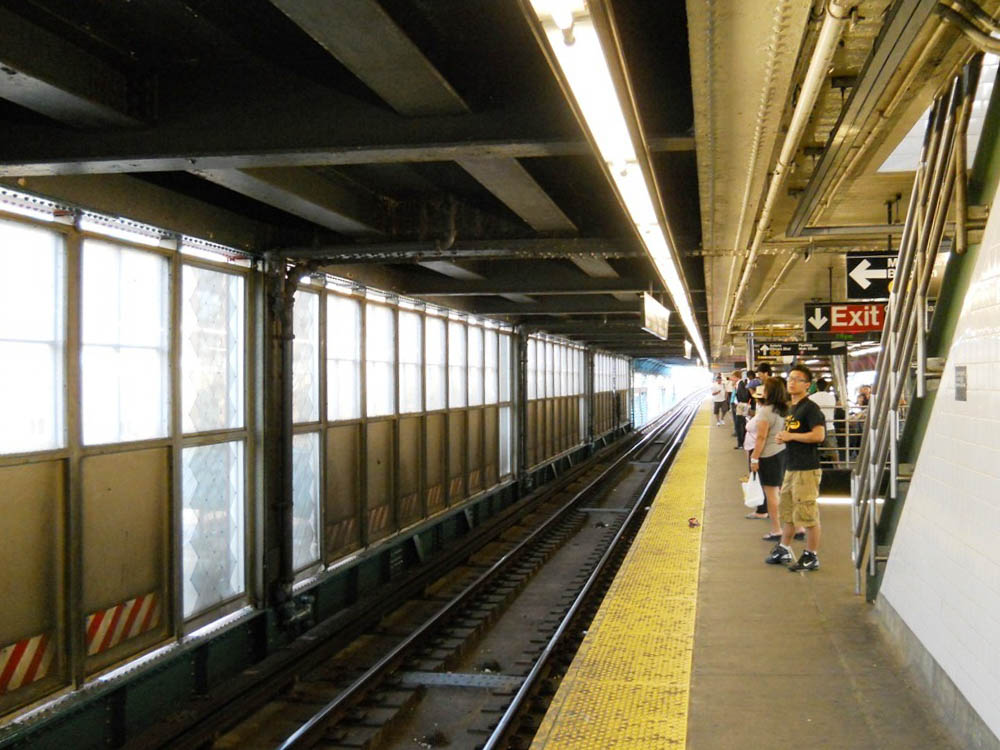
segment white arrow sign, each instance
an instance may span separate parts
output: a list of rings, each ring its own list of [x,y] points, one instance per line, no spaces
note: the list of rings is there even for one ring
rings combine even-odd
[[[868,259],[864,258],[851,270],[849,275],[860,288],[864,290],[871,286],[870,279],[884,279],[889,278],[889,269],[873,269]]]
[[[765,356],[769,354],[770,352],[770,348],[767,344],[763,344],[765,345],[762,345],[760,350],[762,355]]]
[[[822,314],[822,308],[816,307],[812,316],[806,320],[813,325],[812,326],[818,330],[829,320],[827,317]]]

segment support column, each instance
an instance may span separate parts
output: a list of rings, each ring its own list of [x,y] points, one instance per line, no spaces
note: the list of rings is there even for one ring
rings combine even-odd
[[[263,458],[264,519],[263,538],[263,578],[265,605],[278,608],[283,625],[298,619],[291,593],[294,579],[293,548],[293,457],[292,383],[294,298],[299,278],[310,270],[309,264],[299,264],[288,270],[284,257],[268,257],[265,264],[266,286],[266,304],[264,312],[265,345],[263,355],[264,376]]]

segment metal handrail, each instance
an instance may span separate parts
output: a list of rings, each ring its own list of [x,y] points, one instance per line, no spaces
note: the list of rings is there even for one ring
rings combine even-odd
[[[902,400],[926,395],[926,301],[935,259],[942,243],[946,220],[956,181],[956,153],[966,134],[982,57],[978,53],[932,106],[897,257],[896,272],[886,314],[876,366],[876,378],[851,479],[852,509],[852,558],[855,568],[855,593],[861,594],[862,568],[867,561],[869,575],[875,576],[880,558],[876,551],[877,503],[887,470],[889,498],[897,498],[899,474],[899,444],[905,412]]]

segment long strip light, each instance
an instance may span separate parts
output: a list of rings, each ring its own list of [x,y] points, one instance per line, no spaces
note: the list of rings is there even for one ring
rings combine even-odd
[[[607,52],[603,46],[592,16],[585,0],[528,0],[576,104],[577,113],[588,130],[619,196],[656,270],[671,296],[676,309],[704,363],[709,363],[704,344],[664,226],[654,203],[655,190],[648,183],[638,158],[636,144],[640,135],[631,131],[613,80]]]

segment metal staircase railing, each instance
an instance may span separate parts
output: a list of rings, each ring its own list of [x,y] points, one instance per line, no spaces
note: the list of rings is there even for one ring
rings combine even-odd
[[[873,600],[878,588],[880,567],[888,560],[890,541],[888,534],[879,534],[879,500],[899,500],[900,480],[909,478],[900,472],[899,454],[903,407],[914,398],[923,398],[927,391],[927,295],[936,257],[942,243],[956,178],[963,182],[968,179],[964,162],[964,143],[983,55],[977,54],[932,106],[902,234],[876,369],[876,375],[859,450],[851,475],[852,509],[852,557],[856,572],[855,593],[861,594],[864,567],[868,574],[867,599]],[[964,204],[957,211],[957,232],[964,232]]]

